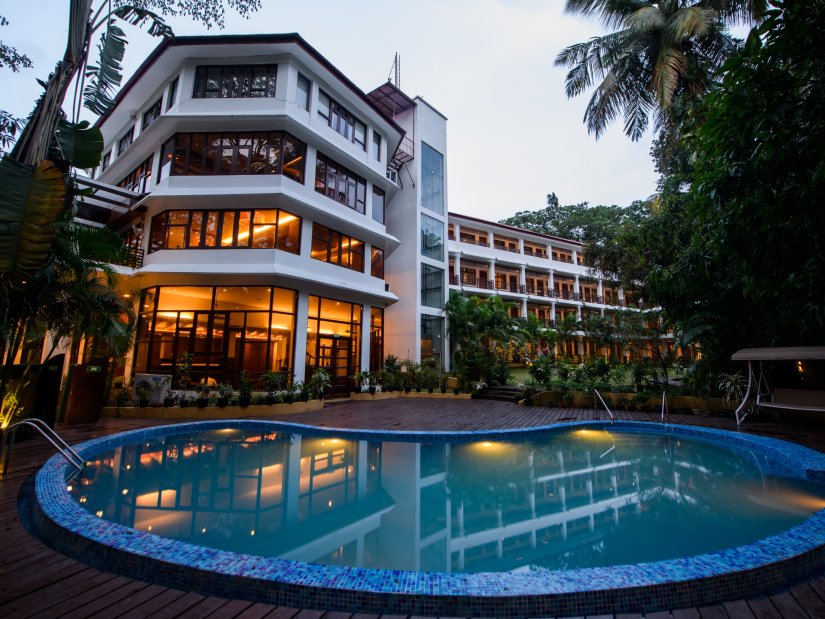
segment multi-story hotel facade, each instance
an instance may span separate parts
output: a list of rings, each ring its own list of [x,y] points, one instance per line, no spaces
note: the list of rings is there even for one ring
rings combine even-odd
[[[161,43],[119,93],[113,110],[98,121],[105,143],[102,160],[89,182],[99,193],[80,207],[79,217],[97,225],[107,225],[125,238],[135,261],[121,270],[123,294],[135,299],[139,325],[126,363],[125,374],[172,374],[183,353],[190,353],[194,379],[237,383],[244,369],[254,378],[272,370],[303,381],[319,366],[331,370],[335,392],[346,393],[357,371],[378,369],[387,353],[416,360],[435,355],[448,368],[444,304],[450,289],[478,295],[498,294],[516,304],[518,315],[534,314],[550,324],[572,312],[580,318],[591,312],[608,316],[625,302],[623,294],[589,274],[578,244],[448,212],[446,117],[420,97],[410,98],[390,82],[364,93],[297,34],[181,37]],[[567,354],[594,354],[581,339]]]

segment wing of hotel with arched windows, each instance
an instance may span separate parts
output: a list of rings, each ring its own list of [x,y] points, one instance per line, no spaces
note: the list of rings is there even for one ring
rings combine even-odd
[[[303,380],[317,367],[330,368],[335,393],[346,394],[357,371],[378,369],[387,353],[414,360],[436,355],[448,366],[444,304],[450,289],[481,296],[501,294],[522,317],[531,313],[550,324],[572,313],[580,318],[591,312],[609,316],[629,301],[621,291],[589,275],[579,244],[447,212],[447,119],[423,98],[411,98],[389,82],[365,93],[297,34],[181,37],[161,43],[123,88],[112,111],[97,122],[106,141],[102,161],[87,183],[97,191],[80,206],[77,218],[92,225],[105,225],[122,235],[130,249],[130,264],[119,267],[123,292],[135,299],[138,317],[137,333],[124,369],[126,374],[173,374],[181,354],[191,353],[193,379],[237,384],[243,369],[254,379],[271,370]],[[570,343],[570,355],[597,354],[583,337]]]

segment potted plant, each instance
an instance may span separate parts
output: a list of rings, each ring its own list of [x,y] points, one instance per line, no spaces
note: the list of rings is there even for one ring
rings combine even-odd
[[[229,401],[233,394],[233,389],[231,385],[224,383],[217,386],[218,395],[217,402],[217,406],[221,408],[228,406]]]
[[[151,388],[150,384],[146,381],[140,381],[135,387],[135,393],[137,397],[139,407],[144,408],[148,406],[150,396]]]
[[[209,403],[209,396],[210,388],[207,382],[203,382],[198,384],[196,389],[198,396],[196,400],[196,404],[198,408],[205,408]]]
[[[330,375],[322,368],[317,368],[310,378],[309,383],[310,395],[322,400],[324,399],[325,391],[331,387]]]
[[[238,400],[239,406],[245,407],[250,405],[252,398],[251,394],[252,388],[252,381],[247,371],[242,369],[240,377],[239,397]]]
[[[181,354],[176,364],[176,371],[179,384],[183,392],[181,396],[181,401],[186,400],[186,391],[191,381],[192,363],[192,354],[187,352]]]
[[[168,392],[166,396],[164,397],[163,402],[163,407],[170,407],[174,406],[177,402],[179,395],[175,392]]]
[[[405,392],[409,393],[412,387],[417,386],[420,370],[420,365],[416,362],[410,359],[406,359],[401,362],[401,367],[400,371]],[[420,391],[420,387],[416,390]]]
[[[276,372],[269,370],[260,377],[260,381],[267,393],[265,399],[265,403],[269,405],[276,403],[276,399],[275,392],[282,388],[284,377],[282,373]]]
[[[363,393],[369,391],[370,384],[372,379],[372,375],[369,371],[365,370],[360,370],[356,375],[352,377],[359,389],[359,391]]]

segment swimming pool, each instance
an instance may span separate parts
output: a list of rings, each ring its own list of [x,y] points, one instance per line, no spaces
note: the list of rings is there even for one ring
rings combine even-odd
[[[775,587],[801,577],[823,563],[825,490],[821,484],[825,455],[780,441],[698,428],[641,423],[581,423],[518,431],[436,434],[333,431],[289,424],[220,421],[136,431],[83,444],[80,452],[89,464],[83,477],[67,482],[65,464],[52,458],[37,475],[37,530],[55,546],[96,566],[173,586],[294,606],[381,612],[517,616],[528,614],[579,614],[690,606]]]

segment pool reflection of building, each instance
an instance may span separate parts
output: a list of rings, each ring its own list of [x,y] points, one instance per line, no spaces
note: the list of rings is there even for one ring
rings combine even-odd
[[[381,443],[224,430],[197,438],[179,437],[122,448],[93,468],[96,486],[108,491],[108,499],[98,504],[86,481],[73,491],[89,510],[138,530],[237,551],[320,563],[428,571],[458,571],[517,570],[583,546],[598,544],[612,524],[643,510],[641,486],[676,495],[692,484],[684,479],[709,473],[702,467],[679,462],[662,455],[643,460],[623,458],[602,439],[589,445],[576,440],[551,449],[527,444],[517,448],[504,443],[445,444]],[[465,457],[475,452],[489,453],[492,463]]]

